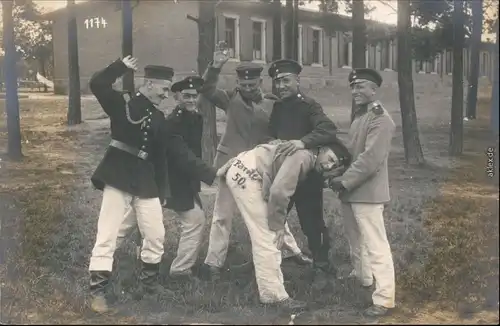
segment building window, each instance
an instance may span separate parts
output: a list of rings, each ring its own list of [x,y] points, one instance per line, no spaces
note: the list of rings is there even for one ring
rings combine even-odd
[[[480,66],[480,75],[483,76],[488,76],[488,56],[487,52],[482,52],[482,58]]]
[[[322,30],[320,29],[313,28],[312,39],[312,64],[316,64],[321,65],[324,63],[322,61],[323,45]]]
[[[452,74],[453,68],[453,52],[448,50],[446,50],[445,60],[446,72],[448,74]]]
[[[303,28],[301,24],[299,24],[298,27],[298,50],[297,52],[298,60],[297,60],[302,66],[303,62],[303,39],[302,35]]]
[[[225,40],[227,44],[229,52],[229,57],[233,59],[239,59],[239,22],[237,17],[231,17],[225,16]]]
[[[350,58],[350,43],[349,36],[344,33],[340,35],[339,40],[339,57],[338,55],[339,63],[339,67],[347,67],[349,66]]]
[[[382,41],[381,48],[381,70],[390,69],[390,51],[392,50],[390,46],[390,41],[388,40],[384,40],[386,41]]]
[[[264,20],[252,19],[253,31],[253,60],[260,61],[265,61],[266,57],[266,47],[265,49],[266,41],[266,26]]]
[[[391,59],[391,64],[390,68],[395,71],[397,71],[397,44],[393,39],[390,43]]]

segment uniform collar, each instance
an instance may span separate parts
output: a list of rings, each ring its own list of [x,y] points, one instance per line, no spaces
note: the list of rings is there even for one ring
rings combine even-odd
[[[141,104],[148,105],[156,109],[156,106],[144,95],[140,92],[139,91],[135,92],[134,96],[131,96],[131,100],[135,100],[133,101]]]
[[[283,102],[295,101],[302,100],[306,97],[299,91],[298,93],[294,95],[280,100]]]
[[[199,115],[200,114],[198,108],[197,108],[193,111],[188,111],[183,104],[179,104],[175,107],[174,111],[175,111],[177,116],[179,116],[183,114]]]
[[[355,111],[355,115],[362,115],[366,113],[374,107],[378,105],[380,103],[377,101],[373,101],[371,102],[363,105],[357,106],[357,107]]]

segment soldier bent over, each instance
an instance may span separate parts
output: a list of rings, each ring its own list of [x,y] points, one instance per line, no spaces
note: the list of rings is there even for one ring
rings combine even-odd
[[[327,171],[344,164],[349,164],[350,155],[344,145],[335,138],[330,147],[314,148],[307,150],[299,150],[290,155],[280,153],[279,148],[283,142],[277,141],[272,144],[259,145],[253,149],[242,153],[224,165],[217,174],[223,176],[232,197],[240,211],[248,229],[252,245],[253,260],[260,301],[265,304],[273,304],[291,310],[305,308],[305,303],[291,299],[285,289],[282,272],[280,267],[281,261],[280,249],[283,243],[285,232],[285,225],[289,202],[294,193],[299,182],[305,179],[312,170],[319,172]]]

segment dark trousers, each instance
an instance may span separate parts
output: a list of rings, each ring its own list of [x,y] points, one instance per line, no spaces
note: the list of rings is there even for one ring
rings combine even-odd
[[[292,197],[288,209],[289,212],[295,203],[295,205],[302,230],[308,240],[308,246],[313,256],[314,261],[328,261],[328,254],[330,247],[330,241],[328,231],[323,218],[323,179],[321,175],[315,171],[312,171],[305,180],[298,185],[295,193]]]

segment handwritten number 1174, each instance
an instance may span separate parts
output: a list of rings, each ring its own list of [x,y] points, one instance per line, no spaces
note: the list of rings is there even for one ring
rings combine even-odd
[[[84,20],[85,27],[86,29],[99,28],[106,28],[107,24],[108,24],[104,18],[102,17],[94,17],[92,18],[88,18]]]

